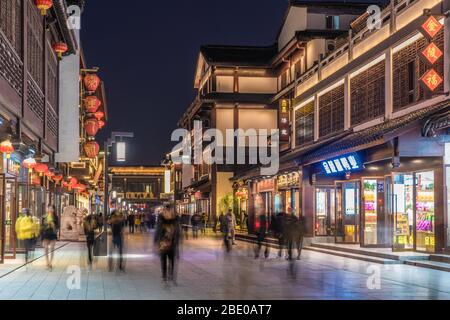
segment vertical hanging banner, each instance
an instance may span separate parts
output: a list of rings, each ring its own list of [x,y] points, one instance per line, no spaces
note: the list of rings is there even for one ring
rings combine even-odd
[[[289,142],[290,140],[290,136],[289,117],[289,113],[291,101],[287,99],[282,99],[280,100],[279,113],[279,124],[280,138],[280,142]]]
[[[419,30],[428,40],[429,42],[425,48],[420,54],[421,59],[424,61],[429,68],[422,76],[419,81],[420,81],[421,85],[428,89],[431,92],[435,92],[438,88],[443,82],[443,75],[439,74],[435,67],[436,63],[440,60],[443,55],[442,51],[436,44],[434,40],[437,35],[443,28],[443,26],[435,16],[426,13],[427,17],[425,21],[421,26]]]

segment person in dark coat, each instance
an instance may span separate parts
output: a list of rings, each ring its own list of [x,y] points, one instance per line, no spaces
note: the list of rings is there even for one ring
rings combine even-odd
[[[129,233],[132,234],[134,233],[135,229],[135,217],[133,213],[131,212],[130,211],[127,219],[129,229]]]
[[[121,212],[114,209],[108,222],[111,227],[112,235],[112,244],[111,251],[109,257],[109,271],[113,271],[113,254],[116,249],[119,255],[118,267],[120,271],[125,271],[123,259],[124,243],[123,233],[124,223],[124,218]]]
[[[296,238],[297,260],[299,260],[301,259],[301,253],[303,245],[303,241],[306,230],[305,218],[302,216],[301,216],[297,219]]]
[[[298,227],[298,220],[296,216],[294,216],[290,211],[289,213],[285,215],[284,219],[283,230],[283,236],[285,244],[287,248],[287,257],[285,257],[289,260],[292,260],[293,252],[293,250],[297,241],[297,236],[296,238]]]
[[[272,215],[271,228],[271,230],[274,235],[278,240],[279,249],[278,253],[278,257],[281,258],[283,253],[284,245],[285,247],[284,230],[284,222],[286,214],[282,212],[280,212],[275,215]]]
[[[176,282],[176,264],[175,262],[179,255],[179,247],[181,235],[181,225],[179,220],[174,213],[173,207],[169,206],[166,206],[161,216],[159,217],[154,238],[154,242],[160,256],[161,264],[162,278],[164,282],[171,281]]]
[[[88,260],[89,266],[92,266],[93,258],[93,251],[95,239],[95,230],[98,228],[97,219],[94,215],[91,214],[86,216],[83,220],[83,227],[86,239],[87,248],[88,252]]]
[[[196,239],[198,238],[199,228],[200,230],[201,224],[201,217],[199,213],[195,213],[191,218],[191,222],[193,238]]]
[[[255,259],[259,259],[261,249],[264,241],[267,234],[267,222],[266,215],[262,213],[259,217],[259,221],[260,225],[258,232],[257,241],[257,246],[255,250]],[[264,254],[266,260],[269,256],[269,247],[267,243]]]

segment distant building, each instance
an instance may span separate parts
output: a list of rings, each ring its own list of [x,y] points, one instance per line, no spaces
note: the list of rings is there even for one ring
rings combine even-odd
[[[147,210],[155,206],[163,204],[164,202],[172,200],[172,194],[165,192],[168,191],[165,184],[169,184],[169,192],[170,190],[170,178],[168,181],[166,174],[166,168],[159,166],[113,166],[109,168],[109,173],[112,178],[112,184],[111,197],[117,199],[120,207],[129,210]]]

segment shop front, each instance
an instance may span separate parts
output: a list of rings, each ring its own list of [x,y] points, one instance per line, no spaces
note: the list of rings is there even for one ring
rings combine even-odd
[[[253,207],[254,209],[252,214],[253,216],[250,221],[253,221],[253,230],[258,230],[260,227],[260,216],[265,214],[267,223],[269,224],[271,220],[271,217],[275,210],[280,210],[280,196],[275,194],[276,189],[275,188],[275,179],[264,179],[253,184],[253,196],[254,202]]]
[[[283,212],[290,212],[294,215],[299,216],[301,212],[300,211],[300,172],[294,172],[286,174],[277,176],[277,189],[275,211],[276,213]]]
[[[363,247],[381,247],[390,248],[394,251],[403,251],[412,250],[422,252],[437,252],[444,242],[443,177],[443,166],[442,157],[404,157],[394,167],[391,159],[366,162],[369,158],[374,159],[367,149],[366,152],[347,154],[314,164],[312,181],[314,188],[314,233],[315,237],[327,237],[337,243],[348,244],[359,244]]]

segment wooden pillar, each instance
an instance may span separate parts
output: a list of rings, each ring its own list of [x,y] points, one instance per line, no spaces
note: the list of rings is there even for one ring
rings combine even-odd
[[[344,82],[344,130],[348,130],[351,126],[351,93],[350,80],[350,76],[348,73],[345,77]]]
[[[386,119],[390,119],[392,118],[393,110],[393,73],[392,48],[388,48],[385,53],[385,117]]]

